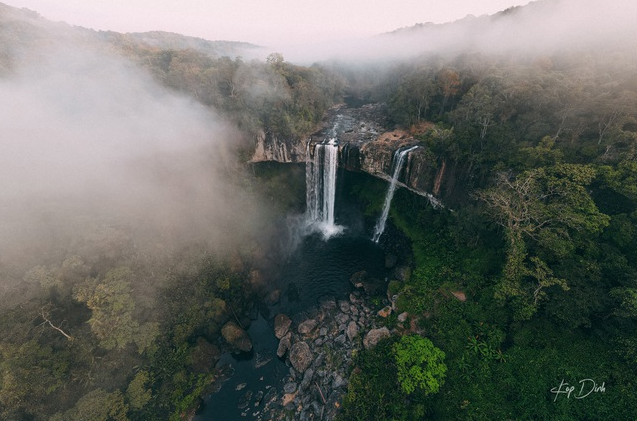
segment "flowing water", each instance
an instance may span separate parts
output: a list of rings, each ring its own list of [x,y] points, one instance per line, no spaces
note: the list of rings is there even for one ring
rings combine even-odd
[[[306,201],[307,205],[306,218],[309,226],[315,231],[321,232],[326,239],[342,232],[344,228],[335,224],[336,185],[338,162],[338,145],[335,138],[331,138],[326,142],[316,144],[312,147],[308,145],[306,161]]]
[[[377,244],[380,238],[380,237],[384,231],[396,185],[406,158],[409,153],[410,152],[418,148],[418,146],[414,146],[401,151],[397,151],[393,159],[393,169],[392,178],[386,194],[382,212],[380,217],[376,225],[372,239]]]

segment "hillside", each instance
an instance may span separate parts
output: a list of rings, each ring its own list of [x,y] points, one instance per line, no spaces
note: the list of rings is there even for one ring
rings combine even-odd
[[[245,406],[261,414],[320,420],[336,412],[338,421],[551,419],[556,421],[632,419],[637,411],[637,46],[631,5],[620,11],[593,5],[578,9],[574,0],[542,0],[490,16],[470,17],[443,25],[423,24],[374,37],[341,59],[302,66],[273,51],[265,60],[249,59],[260,47],[240,42],[211,41],[163,32],[128,34],[97,31],[44,20],[37,13],[0,4],[0,98],[0,198],[0,419],[12,421],[90,421],[183,420],[192,418],[204,395],[222,386],[225,373],[215,366],[221,355],[250,348],[244,330],[261,316],[270,335],[280,303],[307,293],[293,281],[284,285],[279,274],[309,230],[303,213],[311,182],[332,179],[336,222],[354,221],[343,233],[377,252],[386,275],[373,279],[359,266],[341,286],[348,293],[302,315],[318,319],[294,333],[295,344],[310,342],[327,350],[319,360],[346,368],[338,378],[325,370],[287,371],[279,378],[280,390],[248,396]],[[397,188],[384,232],[374,244],[368,234],[382,210],[397,151],[405,151],[403,171],[396,171]],[[309,179],[304,172],[318,142],[332,138],[330,174],[314,159]],[[332,270],[333,257],[321,262],[324,239],[314,235],[316,267]],[[290,356],[292,344],[280,336],[280,348]],[[365,330],[375,325],[374,347]],[[301,313],[281,320],[299,324]],[[582,382],[593,391],[577,393]],[[578,388],[567,396],[565,383]]]

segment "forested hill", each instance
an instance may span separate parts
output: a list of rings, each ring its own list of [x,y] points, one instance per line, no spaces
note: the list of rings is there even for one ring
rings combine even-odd
[[[213,58],[225,56],[233,57],[240,56],[249,56],[263,47],[244,42],[224,40],[213,41],[174,33],[159,31],[153,31],[141,33],[128,33],[124,34],[110,31],[97,31],[70,25],[66,23],[49,21],[41,17],[37,12],[26,9],[19,9],[0,3],[0,31],[5,41],[3,48],[17,48],[29,45],[34,46],[40,43],[49,43],[58,37],[68,36],[68,41],[84,37],[97,41],[103,39],[108,43],[167,50],[182,50],[189,49],[196,50]]]
[[[85,53],[114,54],[146,70],[160,83],[190,97],[222,114],[250,137],[262,132],[276,136],[299,138],[312,132],[323,117],[324,111],[341,97],[342,79],[319,65],[304,67],[285,62],[282,55],[274,53],[265,60],[250,59],[256,55],[264,57],[261,47],[241,42],[213,41],[162,32],[123,34],[112,32],[100,32],[45,20],[33,11],[14,8],[0,4],[0,75],[10,75],[30,65],[60,49],[80,55]]]
[[[432,208],[400,188],[394,198],[389,226],[408,266],[388,287],[397,313],[378,321],[398,333],[426,335],[432,343],[392,338],[357,356],[342,414],[343,420],[633,419],[637,411],[637,54],[630,15],[599,9],[598,24],[574,26],[573,20],[543,10],[564,10],[578,2],[543,0],[490,17],[471,18],[447,25],[418,27],[382,37],[400,53],[385,57],[373,39],[363,53],[374,58],[360,65],[358,50],[348,59],[305,66],[291,63],[275,51],[262,61],[238,57],[252,45],[206,41],[162,33],[126,34],[94,31],[46,21],[33,12],[0,5],[0,87],[3,122],[0,181],[0,419],[12,420],[117,421],[184,418],[218,374],[209,363],[218,359],[221,327],[231,320],[244,321],[252,299],[262,298],[266,283],[261,263],[272,258],[272,221],[287,212],[298,212],[304,197],[283,175],[261,180],[245,167],[255,135],[268,134],[299,142],[319,126],[329,108],[347,98],[350,104],[381,104],[382,118],[420,147],[411,154],[426,157],[433,184],[446,191],[454,210]],[[370,216],[378,214],[387,185],[363,178],[345,187]],[[581,400],[550,393],[563,379],[573,385],[592,378],[607,389]],[[432,383],[421,358],[436,347],[439,363]],[[384,293],[370,302],[389,304]]]
[[[423,52],[435,51],[450,55],[468,52],[503,53],[521,57],[531,54],[545,54],[576,50],[611,50],[619,47],[635,49],[636,43],[632,21],[637,11],[637,6],[631,2],[619,2],[609,5],[589,0],[535,0],[524,6],[512,7],[492,15],[475,16],[471,15],[456,21],[442,24],[422,23],[383,34],[379,38],[390,43],[400,40],[396,47],[405,55],[408,51],[405,47],[409,45]]]

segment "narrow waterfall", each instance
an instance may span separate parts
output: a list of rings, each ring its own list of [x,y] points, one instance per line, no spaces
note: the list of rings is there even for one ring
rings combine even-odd
[[[338,163],[338,146],[335,138],[330,138],[329,141],[314,145],[313,155],[309,143],[306,158],[306,219],[312,229],[321,231],[326,239],[341,232],[343,228],[335,224],[336,179]]]
[[[384,231],[396,185],[398,179],[408,153],[418,148],[417,145],[401,151],[399,149],[395,154],[392,161],[393,171],[392,178],[384,202],[382,213],[375,227],[372,239],[374,242],[378,243],[380,237]]]

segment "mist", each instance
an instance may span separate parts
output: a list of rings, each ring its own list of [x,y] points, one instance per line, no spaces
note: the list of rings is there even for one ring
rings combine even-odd
[[[455,22],[444,24],[421,23],[363,40],[344,39],[338,42],[320,43],[281,50],[287,59],[301,63],[330,60],[370,63],[407,59],[425,54],[448,56],[474,52],[519,56],[548,54],[570,51],[592,51],[610,49],[619,46],[634,46],[637,42],[637,29],[634,24],[637,13],[637,3],[630,0],[621,0],[605,3],[592,0],[538,0],[526,6],[515,7],[491,16],[468,16]]]
[[[150,75],[124,59],[89,44],[67,46],[49,45],[24,52],[15,58],[12,75],[0,80],[0,146],[0,264],[13,264],[26,259],[31,264],[50,252],[63,257],[72,243],[91,235],[100,227],[107,226],[127,234],[135,246],[167,251],[187,243],[201,243],[219,255],[246,241],[256,229],[257,199],[236,186],[242,176],[234,154],[242,142],[241,135],[209,109],[159,86]]]

